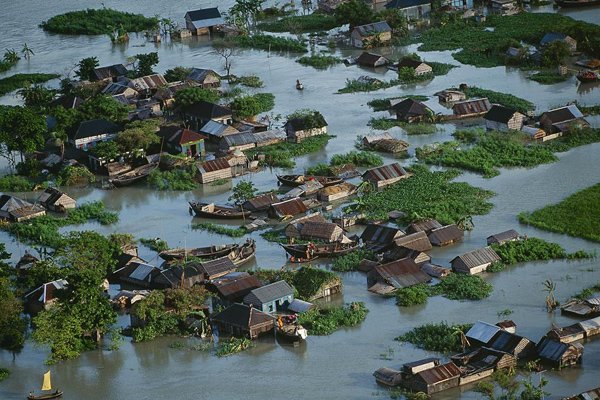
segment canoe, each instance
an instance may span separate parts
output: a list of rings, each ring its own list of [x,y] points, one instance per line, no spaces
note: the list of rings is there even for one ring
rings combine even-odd
[[[300,259],[308,261],[312,260],[318,257],[332,258],[344,255],[358,248],[358,242],[352,242],[345,244],[340,243],[318,244],[313,244],[310,250],[308,244],[304,244],[288,245],[280,244],[288,254],[296,259]]]
[[[600,4],[600,0],[555,0],[555,4],[560,7],[566,8],[585,7],[591,6],[598,5]]]
[[[116,177],[109,179],[110,183],[117,187],[122,187],[131,185],[144,179],[149,175],[151,171],[158,167],[158,163],[151,163],[136,168],[130,171],[116,176]]]
[[[63,395],[63,391],[57,390],[55,392],[47,394],[43,394],[37,395],[30,393],[27,398],[29,400],[37,400],[54,399],[59,398]]]
[[[185,257],[194,257],[206,259],[211,259],[226,256],[234,250],[238,248],[239,244],[229,244],[227,245],[221,245],[188,249],[179,248],[167,250],[159,253],[159,257],[166,261],[183,259]]]
[[[249,239],[242,246],[232,251],[227,255],[231,260],[236,267],[240,266],[255,258],[256,248],[255,240]]]
[[[308,335],[307,330],[301,325],[289,324],[285,324],[281,327],[277,326],[276,329],[276,334],[278,338],[290,343],[295,343],[305,341]]]
[[[318,181],[325,187],[335,185],[343,182],[343,179],[335,176],[331,177],[323,176],[316,176],[294,175],[277,175],[277,178],[281,184],[288,186],[294,187],[299,186],[303,184],[307,181],[313,179]]]
[[[189,202],[190,207],[198,217],[212,218],[221,219],[240,219],[249,217],[252,213],[249,211],[242,211],[238,208],[222,206],[218,206],[213,203]]]

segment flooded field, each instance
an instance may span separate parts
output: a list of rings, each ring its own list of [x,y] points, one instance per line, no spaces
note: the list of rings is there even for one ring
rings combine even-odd
[[[364,273],[341,273],[345,291],[332,302],[364,301],[370,311],[365,321],[356,328],[337,331],[329,336],[312,336],[299,348],[281,346],[271,337],[262,338],[253,349],[222,359],[197,351],[172,349],[169,344],[183,339],[171,337],[134,345],[127,337],[118,351],[89,351],[77,359],[51,366],[56,386],[65,389],[64,399],[255,399],[291,397],[303,399],[343,399],[389,398],[386,390],[376,385],[372,372],[382,366],[398,368],[402,363],[433,355],[392,339],[419,324],[441,321],[467,323],[480,319],[495,323],[501,310],[512,309],[510,317],[517,323],[517,332],[537,342],[553,325],[562,326],[576,322],[571,318],[545,312],[542,282],[549,278],[556,282],[559,301],[600,280],[600,263],[595,260],[531,263],[515,265],[498,274],[482,276],[494,285],[494,294],[482,301],[451,301],[439,296],[431,298],[426,305],[401,309],[393,301],[368,292]],[[531,100],[539,111],[574,100],[584,104],[600,104],[600,85],[579,85],[574,77],[560,84],[545,86],[527,79],[523,71],[504,67],[482,68],[458,64],[448,52],[421,53],[425,60],[453,63],[458,67],[428,83],[396,87],[371,93],[335,94],[348,80],[364,75],[383,76],[372,71],[340,65],[321,72],[294,62],[298,55],[242,49],[233,60],[232,74],[257,74],[266,84],[260,91],[274,93],[276,105],[272,113],[286,115],[300,108],[318,109],[326,118],[332,138],[325,150],[295,159],[297,173],[319,162],[326,162],[331,155],[352,150],[357,135],[370,132],[367,123],[371,117],[386,114],[373,112],[366,104],[370,99],[415,94],[433,95],[437,91],[463,83],[508,93]],[[2,3],[0,47],[20,49],[25,41],[36,53],[29,61],[21,60],[17,67],[2,76],[19,72],[67,72],[83,57],[97,56],[101,65],[121,63],[134,54],[158,51],[161,63],[154,69],[160,72],[178,65],[211,68],[223,73],[222,61],[206,41],[168,42],[156,45],[134,36],[128,45],[114,47],[106,36],[89,37],[46,34],[37,25],[46,18],[71,10],[100,7],[100,3],[88,0],[58,2],[25,0]],[[488,235],[513,228],[521,233],[559,243],[569,251],[583,250],[600,252],[599,244],[518,225],[516,214],[559,201],[573,193],[600,181],[600,144],[593,144],[559,154],[560,161],[530,169],[505,169],[493,180],[466,173],[457,179],[496,192],[493,210],[487,215],[474,218],[475,230],[466,233],[464,243],[431,251],[434,263],[445,265],[457,255],[484,245]],[[157,192],[143,185],[107,191],[97,188],[71,189],[67,192],[81,203],[101,199],[109,210],[119,212],[120,222],[106,227],[91,223],[75,227],[79,230],[92,229],[102,233],[120,232],[133,234],[137,238],[162,238],[172,246],[196,247],[233,241],[228,237],[191,230],[191,223],[201,221],[189,215],[187,201],[226,202],[233,185],[241,179],[250,179],[260,191],[276,188],[277,169],[267,169],[220,186],[207,185],[191,192]],[[46,369],[47,351],[29,341],[13,362],[11,353],[0,351],[0,365],[11,369],[11,376],[0,384],[0,399],[20,399],[39,383],[39,377]],[[586,342],[582,366],[544,374],[551,381],[546,388],[554,398],[592,388],[600,383],[600,339]],[[170,18],[182,23],[185,10],[214,5],[186,0],[177,2],[104,0],[105,7]],[[249,236],[257,241],[256,262],[248,268],[278,269],[286,265],[285,253],[277,244],[266,242],[255,232]],[[397,127],[389,132],[410,143],[412,155],[416,146],[449,139],[456,126],[446,123],[435,135],[407,136]],[[468,386],[434,395],[434,399],[476,399],[482,397]],[[2,230],[0,237],[16,262],[27,248]],[[600,8],[565,13],[575,18],[593,22],[600,22]],[[142,246],[139,255],[150,263],[157,262],[157,254]],[[414,47],[381,50],[385,53],[401,54],[416,51]],[[11,94],[0,98],[1,104],[15,104],[19,100]],[[356,49],[341,49],[337,55],[343,57],[359,53]],[[297,78],[305,84],[303,92],[293,89]],[[227,1],[218,4],[222,12],[231,4]],[[395,72],[387,71],[382,78],[390,80]],[[128,325],[127,315],[118,322]],[[600,128],[599,118],[590,121]],[[327,268],[328,263],[312,263]]]

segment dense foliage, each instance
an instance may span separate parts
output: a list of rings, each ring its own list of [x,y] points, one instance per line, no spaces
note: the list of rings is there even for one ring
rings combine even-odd
[[[197,185],[196,181],[192,172],[184,169],[175,169],[171,171],[160,171],[159,169],[155,169],[150,172],[148,179],[148,183],[153,187],[159,190],[176,190],[187,191],[195,189]]]
[[[315,268],[303,267],[294,274],[292,283],[298,293],[298,297],[302,299],[309,300],[318,293],[321,288],[325,285],[335,283],[340,283],[341,281],[340,277],[336,274],[331,272]]]
[[[439,283],[432,287],[431,295],[440,294],[452,300],[481,300],[489,296],[493,290],[493,286],[485,281],[480,276],[454,273],[449,275]]]
[[[201,101],[204,101],[212,103],[217,103],[219,99],[219,94],[215,90],[198,87],[189,87],[177,91],[174,96],[175,102],[178,106],[185,106],[197,103]]]
[[[165,251],[169,249],[168,243],[166,241],[159,238],[140,238],[139,240],[143,245],[156,252],[160,252]]]
[[[165,72],[164,77],[167,81],[168,82],[174,82],[181,81],[185,80],[187,76],[191,73],[192,69],[187,67],[180,66],[176,66],[176,67],[169,69],[168,68]]]
[[[331,334],[338,329],[344,327],[352,327],[361,323],[366,317],[368,310],[362,302],[353,302],[343,306],[334,307],[325,309],[321,309],[316,307],[306,312],[299,315],[298,322],[304,326],[308,331],[310,335],[327,335]]]
[[[413,135],[432,134],[440,130],[435,124],[426,122],[421,122],[409,123],[401,121],[394,119],[383,117],[377,118],[371,118],[368,124],[372,128],[376,130],[388,130],[395,127],[399,127],[406,132],[407,135]]]
[[[359,270],[358,269],[360,262],[364,259],[369,259],[373,258],[374,254],[367,250],[361,248],[356,250],[342,256],[336,258],[331,266],[334,271],[346,272]]]
[[[208,222],[203,222],[201,223],[196,223],[192,225],[192,229],[205,231],[209,232],[228,236],[236,238],[241,237],[247,234],[248,232],[244,227],[237,228],[233,228]]]
[[[521,223],[531,225],[544,230],[561,233],[594,241],[600,242],[600,208],[596,205],[600,204],[600,183],[574,194],[562,201],[556,204],[547,206],[530,213],[522,213],[518,216]]]
[[[446,353],[455,353],[461,351],[462,347],[460,337],[460,332],[466,333],[471,328],[472,324],[457,324],[451,325],[445,322],[439,323],[431,323],[419,326],[397,337],[396,340],[413,344],[417,347],[429,351],[434,351]]]
[[[426,284],[419,284],[412,286],[408,287],[399,289],[395,291],[396,303],[397,305],[405,307],[410,306],[424,304],[426,303],[430,294],[429,286]]]
[[[327,135],[319,135],[304,139],[302,142],[298,143],[284,142],[262,147],[256,150],[253,150],[246,152],[249,157],[257,153],[265,154],[265,160],[263,164],[271,167],[292,168],[295,166],[294,158],[299,156],[318,151],[323,149],[331,137]]]
[[[255,75],[245,75],[247,76],[234,77],[236,78],[229,83],[234,84],[239,84],[247,87],[258,88],[263,87],[265,83],[261,80],[259,76]]]
[[[21,301],[17,298],[12,290],[10,280],[4,277],[0,277],[0,348],[16,353],[23,348],[25,341],[25,334],[27,327],[27,321],[22,315],[23,307]]]
[[[574,259],[589,258],[595,256],[584,251],[580,251],[573,253],[569,253],[557,243],[553,243],[537,238],[527,238],[522,240],[506,242],[500,245],[496,244],[490,245],[501,258],[503,263],[510,265],[522,262],[533,261],[538,261],[558,259]]]
[[[392,100],[397,100],[409,98],[419,101],[428,101],[429,97],[421,95],[410,95],[406,96],[393,97],[378,99],[373,99],[366,104],[371,107],[375,111],[386,111],[390,109]]]
[[[118,27],[127,32],[140,32],[146,30],[152,30],[158,27],[159,20],[155,17],[145,17],[142,15],[123,12],[107,8],[101,9],[89,9],[81,11],[74,11],[52,17],[47,21],[42,22],[40,25],[44,30],[52,33],[93,35],[110,34]]]
[[[258,29],[269,32],[289,32],[293,33],[319,31],[332,29],[340,25],[333,16],[324,14],[314,13],[313,14],[303,15],[287,16],[275,21],[265,22],[258,24]]]
[[[468,98],[487,98],[493,104],[498,104],[515,110],[525,114],[530,111],[535,109],[535,105],[531,102],[513,95],[473,86],[471,87],[467,87],[464,91]]]
[[[366,151],[350,151],[349,153],[341,154],[336,154],[331,158],[330,163],[331,166],[338,166],[347,164],[351,164],[358,167],[375,167],[383,165],[383,161],[382,157],[374,153]]]
[[[275,96],[271,93],[257,93],[259,94],[241,96],[234,99],[230,105],[236,118],[242,119],[251,118],[261,113],[271,111],[275,105]]]
[[[334,65],[341,63],[343,60],[337,57],[320,54],[313,54],[310,56],[304,56],[297,59],[297,62],[301,64],[306,66],[310,66],[316,69],[326,69]]]
[[[86,167],[82,166],[67,166],[60,171],[56,178],[57,185],[62,186],[87,185],[87,184],[95,182],[95,177]]]
[[[59,74],[35,73],[21,74],[16,74],[0,79],[0,96],[4,95],[11,92],[24,87],[28,84],[44,83],[50,80],[58,78]]]
[[[252,340],[245,338],[238,338],[232,337],[227,340],[220,341],[215,353],[218,357],[222,357],[237,353],[245,350],[253,346]]]
[[[33,181],[26,177],[18,175],[7,175],[0,178],[0,191],[9,192],[23,192],[30,191],[34,188],[35,184]]]
[[[557,83],[565,81],[571,77],[570,75],[561,75],[554,71],[541,71],[536,73],[529,76],[528,79],[535,81],[541,84],[548,85]]]

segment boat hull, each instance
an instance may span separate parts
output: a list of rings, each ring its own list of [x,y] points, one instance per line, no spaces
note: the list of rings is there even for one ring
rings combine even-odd
[[[335,177],[311,176],[306,176],[302,179],[299,178],[303,175],[285,175],[283,176],[277,175],[277,179],[278,179],[280,183],[286,186],[295,187],[303,185],[307,180],[312,179],[316,180],[320,183],[325,187],[332,186],[343,182],[343,179]]]
[[[591,6],[600,5],[600,0],[584,1],[572,1],[566,0],[568,1],[560,0],[555,0],[555,4],[560,7],[563,8],[568,8],[587,7]]]
[[[215,206],[213,211],[203,210],[203,207],[208,206],[208,203],[199,203],[189,202],[190,206],[196,216],[201,217],[217,219],[241,219],[249,217],[252,213],[249,211],[239,211],[233,208],[217,206]]]
[[[182,249],[178,249],[162,252],[158,254],[163,260],[168,261],[177,260],[185,258],[186,256],[190,257],[209,258],[209,259],[222,257],[227,255],[240,246],[236,244],[228,245],[224,247],[219,249],[215,248],[215,246],[209,247],[192,249],[188,250]]]
[[[312,260],[319,257],[330,258],[342,256],[358,248],[358,244],[355,243],[344,246],[337,244],[320,245],[316,245],[307,259],[307,245],[281,245],[290,256],[308,261]]]
[[[159,165],[156,163],[152,163],[137,168],[133,170],[117,176],[108,180],[110,183],[117,187],[123,187],[131,185],[141,181],[149,176],[150,172],[155,169]]]
[[[37,395],[31,394],[28,395],[27,399],[30,400],[39,400],[54,399],[62,397],[64,391],[56,390],[54,393]]]

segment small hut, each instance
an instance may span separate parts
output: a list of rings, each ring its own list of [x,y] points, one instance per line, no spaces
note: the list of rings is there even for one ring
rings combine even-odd
[[[361,239],[367,249],[377,252],[379,252],[393,245],[395,239],[405,235],[404,232],[397,228],[387,226],[378,224],[369,224],[365,229],[361,235]]]
[[[271,204],[268,211],[268,215],[272,218],[282,219],[291,216],[293,216],[307,212],[308,210],[307,206],[298,198],[288,200]]]
[[[588,338],[600,334],[600,317],[596,317],[596,318],[591,319],[580,322],[579,325],[585,333],[585,337]]]
[[[469,330],[465,335],[471,344],[473,346],[477,345],[482,346],[487,346],[497,334],[502,329],[496,325],[491,324],[483,321],[477,321]]]
[[[432,67],[424,62],[409,57],[405,57],[398,62],[394,66],[399,70],[403,68],[408,68],[413,71],[415,76],[419,76],[433,73]]]
[[[574,365],[581,363],[581,359],[583,355],[583,347],[580,343],[568,344],[557,341],[548,337],[543,337],[536,347],[537,354],[542,362],[550,365],[555,368],[561,368]]]
[[[356,63],[361,66],[373,68],[384,66],[389,62],[385,57],[381,55],[368,52],[364,52],[356,59]]]
[[[433,94],[438,97],[440,103],[451,103],[466,100],[466,94],[460,90],[447,89]]]
[[[431,281],[431,277],[421,271],[418,265],[412,259],[406,258],[385,264],[376,266],[367,274],[367,280],[368,290],[380,294],[385,294],[398,289],[412,286],[417,284],[424,283]]]
[[[411,98],[408,98],[393,105],[391,108],[396,114],[397,120],[400,121],[409,123],[420,122],[424,120],[429,116],[434,114],[432,110],[423,103],[419,101],[415,100]]]
[[[483,272],[493,263],[501,260],[497,253],[489,246],[484,248],[478,249],[458,256],[451,260],[452,269],[456,272],[474,275]]]
[[[39,205],[30,203],[22,199],[12,196],[4,194],[5,195],[0,196],[0,218],[12,222],[19,222],[45,215],[45,211],[43,207]]]
[[[337,224],[329,222],[308,221],[301,225],[300,238],[307,240],[320,240],[329,243],[341,241],[344,237],[344,231]]]
[[[227,179],[232,178],[232,169],[227,158],[226,157],[223,157],[203,162],[198,165],[199,179],[200,183],[204,184],[208,183],[213,182],[220,179]]]
[[[360,48],[366,47],[370,45],[380,45],[390,41],[392,37],[392,29],[386,21],[381,21],[363,25],[357,26],[351,31],[350,39],[352,46]]]
[[[410,224],[407,229],[407,233],[414,233],[418,232],[423,231],[428,235],[432,230],[443,227],[437,220],[433,219],[423,219],[425,220],[416,221]]]
[[[252,211],[253,212],[264,211],[268,209],[272,203],[276,203],[280,201],[276,194],[273,192],[268,192],[255,197],[244,202],[242,206],[244,210]]]
[[[452,271],[448,268],[443,267],[429,262],[425,262],[422,266],[421,264],[421,270],[431,276],[435,278],[442,279],[449,275]]]
[[[318,196],[319,200],[327,202],[331,202],[337,200],[344,199],[356,193],[357,187],[350,183],[346,182],[342,182],[342,183],[335,185],[323,188],[319,191]]]
[[[394,387],[399,386],[402,382],[402,375],[401,371],[399,371],[389,368],[384,367],[380,368],[373,373],[377,383],[387,386]]]
[[[555,328],[549,331],[545,336],[556,341],[563,343],[569,343],[585,339],[585,332],[581,326],[577,323],[572,325],[561,328]]]
[[[488,347],[506,353],[511,354],[518,359],[516,360],[527,359],[535,355],[535,343],[526,338],[503,330],[500,330],[489,343]]]
[[[362,176],[363,180],[371,183],[378,189],[397,182],[407,177],[412,176],[398,163],[391,164],[378,167],[367,170]]]
[[[328,125],[322,114],[318,111],[310,111],[298,113],[287,121],[284,127],[289,142],[299,143],[303,140],[309,137],[327,134],[327,127]]]
[[[28,293],[24,296],[26,308],[29,312],[35,313],[45,309],[46,310],[50,308],[57,300],[56,293],[57,290],[65,289],[68,284],[67,280],[61,279],[46,283]]]
[[[220,333],[235,336],[247,337],[251,339],[255,339],[260,335],[264,333],[269,332],[274,329],[274,318],[271,316],[247,305],[235,303],[226,309],[211,317],[211,321],[218,327]]]
[[[492,130],[506,132],[513,130],[520,130],[522,127],[527,116],[513,109],[499,105],[493,105],[488,112],[484,116],[486,128],[488,130]]]
[[[464,232],[454,224],[450,224],[439,228],[432,229],[428,236],[428,238],[432,245],[440,247],[448,245],[462,241],[464,234]]]
[[[45,208],[51,211],[60,212],[66,212],[67,209],[72,209],[76,207],[76,201],[65,193],[55,188],[49,187],[39,196],[37,202]]]
[[[248,305],[264,312],[269,313],[285,310],[290,303],[294,300],[294,289],[285,281],[282,280],[254,289],[244,297],[243,302]]]
[[[425,393],[429,395],[458,386],[461,374],[460,369],[452,362],[445,363],[447,364],[440,365],[418,372],[413,376],[411,378],[407,386],[413,391]]]
[[[516,241],[520,239],[519,233],[515,230],[511,229],[511,230],[504,231],[487,237],[487,245],[495,244],[499,244],[500,245],[507,242],[512,241]]]
[[[458,117],[462,118],[482,116],[486,114],[490,110],[492,106],[487,98],[482,98],[480,99],[471,99],[459,102],[457,102],[452,106],[453,114]]]

